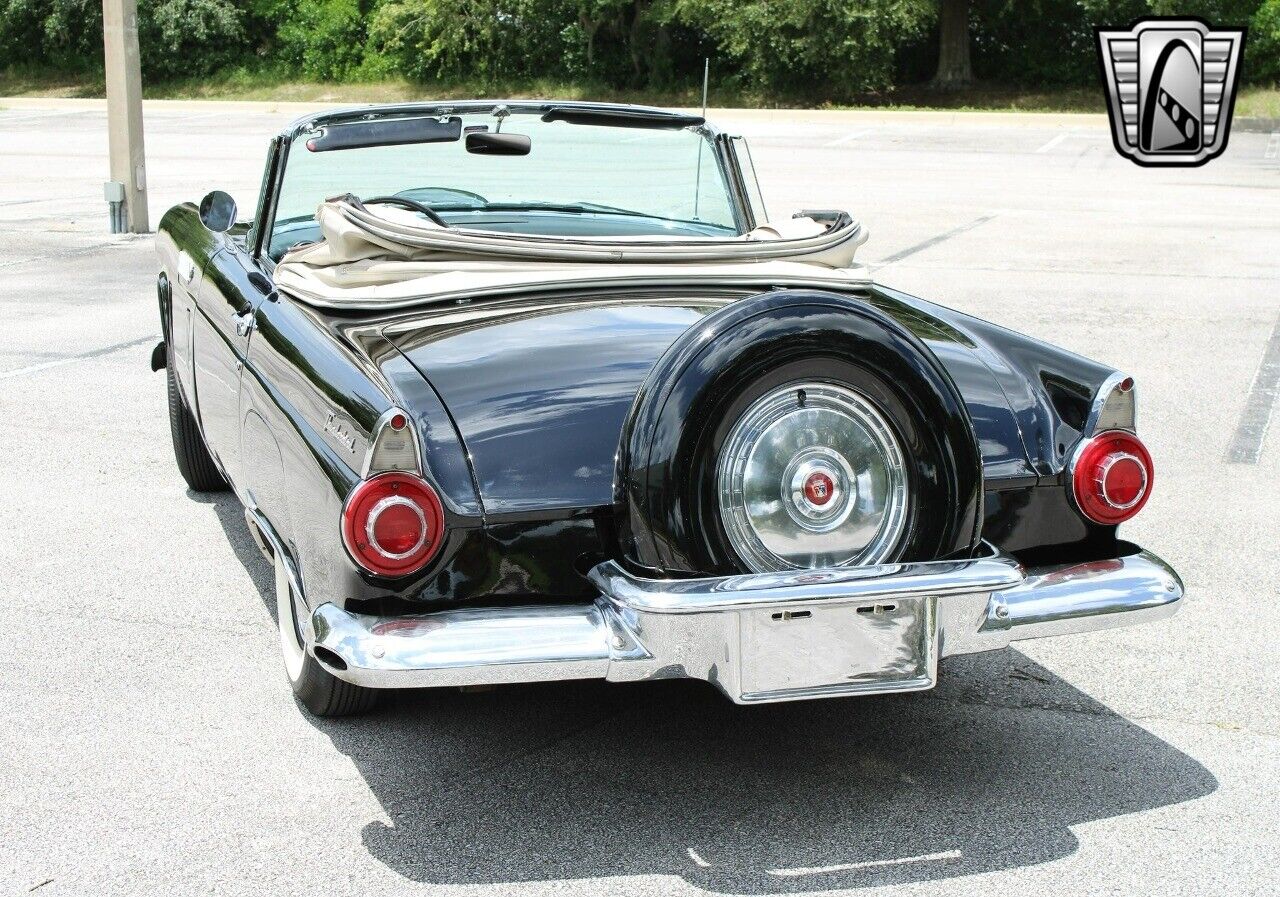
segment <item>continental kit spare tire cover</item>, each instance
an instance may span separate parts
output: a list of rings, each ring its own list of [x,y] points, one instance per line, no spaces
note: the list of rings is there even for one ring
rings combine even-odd
[[[740,509],[726,513],[719,484],[726,482],[724,451],[728,442],[739,456],[743,426],[789,401],[793,391],[798,408],[805,407],[806,392],[848,399],[878,424],[891,447],[898,493],[906,496],[888,539],[870,562],[918,561],[968,556],[980,538],[982,470],[973,426],[959,390],[927,346],[898,321],[863,300],[817,291],[783,290],[736,301],[715,312],[681,335],[657,362],[643,384],[622,430],[618,461],[619,542],[625,563],[648,575],[720,575],[831,565],[828,555],[809,563],[780,559],[743,544],[759,542],[750,519],[739,527]],[[792,497],[821,501],[832,480],[819,471],[802,488],[789,467],[780,478],[764,463],[763,498],[755,503],[773,514]],[[834,454],[823,442],[837,437],[826,426],[793,427],[804,452]],[[851,476],[849,494],[857,492],[858,471],[839,461]],[[776,467],[781,470],[791,446],[782,450]],[[783,443],[768,430],[759,439]]]

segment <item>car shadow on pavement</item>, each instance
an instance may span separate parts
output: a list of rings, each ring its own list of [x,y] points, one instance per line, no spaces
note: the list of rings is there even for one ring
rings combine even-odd
[[[484,693],[441,690],[390,693],[371,716],[340,720],[308,719],[353,762],[391,822],[371,821],[358,835],[372,856],[408,879],[433,883],[476,884],[668,874],[713,892],[753,894],[804,892],[925,881],[1038,864],[1069,856],[1079,846],[1071,826],[1200,798],[1214,792],[1218,782],[1198,762],[1084,694],[1016,650],[946,660],[938,688],[924,694],[737,707],[705,683],[682,681],[620,685],[580,682],[505,687]],[[248,536],[239,507],[230,496],[214,502],[221,521],[274,616],[270,571]]]

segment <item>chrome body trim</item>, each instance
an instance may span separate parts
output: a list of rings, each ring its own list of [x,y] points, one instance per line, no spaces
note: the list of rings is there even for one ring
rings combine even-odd
[[[1122,372],[1117,371],[1108,376],[1095,394],[1082,434],[1082,441],[1104,431],[1111,430],[1124,430],[1136,433],[1136,387],[1133,383],[1133,378]],[[1121,387],[1126,383],[1130,384],[1127,390]]]
[[[367,479],[379,473],[398,471],[415,474],[421,477],[423,473],[421,443],[412,416],[399,407],[392,406],[381,414],[371,429],[366,454],[361,467],[361,479]],[[391,420],[397,416],[404,417],[406,426],[398,430],[391,427]],[[395,440],[401,440],[408,436],[408,445],[393,444]]]
[[[1116,510],[1128,510],[1138,504],[1145,497],[1149,482],[1149,477],[1146,465],[1134,454],[1127,452],[1114,452],[1104,460],[1098,471],[1095,481],[1100,491],[1100,496],[1105,503]],[[1142,476],[1141,487],[1135,496],[1130,502],[1118,503],[1112,500],[1106,489],[1106,481],[1112,467],[1120,461],[1131,461],[1137,464],[1140,469]]]
[[[622,632],[613,632],[607,609],[598,602],[586,605],[456,609],[411,617],[386,618],[352,614],[326,602],[311,615],[317,643],[337,654],[347,665],[346,671],[329,667],[338,677],[370,687],[440,686],[544,681],[607,677],[616,654],[618,661],[644,653]]]
[[[934,596],[993,591],[1018,585],[1023,579],[1021,568],[1013,559],[992,553],[987,557],[974,560],[908,563],[680,580],[645,579],[631,574],[615,561],[602,562],[591,571],[590,578],[596,587],[619,604],[639,613],[683,614],[731,611],[778,605],[805,606],[827,602],[875,601],[895,596],[928,594]]]
[[[455,609],[393,618],[355,614],[328,603],[318,607],[303,630],[326,650],[319,659],[339,678],[370,687],[424,687],[601,678],[616,682],[690,677],[710,682],[739,704],[927,689],[935,685],[939,657],[999,649],[1016,640],[1097,630],[1169,617],[1179,608],[1184,588],[1175,571],[1155,555],[1135,548],[1120,558],[1029,569],[989,548],[977,559],[686,580],[659,580],[636,577],[612,560],[598,565],[589,575],[602,594],[590,604]]]
[[[838,384],[813,379],[783,383],[758,398],[743,412],[721,448],[715,476],[720,518],[732,548],[745,566],[759,573],[861,564],[879,564],[892,554],[907,526],[910,501],[902,445],[881,412],[862,393]],[[807,506],[802,499],[805,472],[815,469],[825,472],[836,487],[827,507]],[[860,469],[855,471],[848,458],[860,459]],[[884,481],[876,490],[877,466]],[[826,433],[826,438],[815,443],[814,433]]]
[[[995,595],[983,631],[1009,631],[1012,641],[1105,629],[1166,618],[1177,612],[1184,594],[1184,584],[1173,568],[1156,555],[1145,550],[1128,556],[1029,571],[1021,585]]]
[[[425,515],[416,503],[401,496],[388,496],[378,501],[370,511],[366,522],[365,531],[370,547],[387,559],[399,561],[411,556],[421,549],[428,536],[428,525]],[[399,553],[387,552],[377,538],[375,530],[376,522],[387,509],[398,506],[407,508],[417,517],[421,530],[418,540],[409,550]]]
[[[245,502],[244,516],[253,540],[266,561],[274,566],[278,596],[286,583],[299,600],[305,603],[300,572],[295,560],[268,519],[253,503]],[[298,616],[297,622],[308,652],[316,642],[310,616],[304,613]]]

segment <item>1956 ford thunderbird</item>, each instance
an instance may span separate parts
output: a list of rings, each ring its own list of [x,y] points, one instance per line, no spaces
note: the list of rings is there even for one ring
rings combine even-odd
[[[380,689],[600,678],[619,682],[678,677],[707,680],[739,704],[917,690],[934,686],[940,656],[1005,648],[1012,640],[1086,631],[1170,616],[1184,595],[1178,575],[1156,556],[1117,538],[1117,526],[1140,511],[1152,492],[1153,460],[1135,432],[1135,384],[1124,372],[874,283],[854,256],[866,233],[846,212],[811,209],[781,220],[767,217],[747,146],[695,116],[627,105],[478,101],[356,108],[302,118],[272,140],[253,221],[237,222],[235,203],[220,190],[165,214],[157,237],[162,340],[151,363],[166,372],[176,465],[192,490],[234,489],[258,546],[273,565],[284,668],[300,701],[315,715],[367,710]]]

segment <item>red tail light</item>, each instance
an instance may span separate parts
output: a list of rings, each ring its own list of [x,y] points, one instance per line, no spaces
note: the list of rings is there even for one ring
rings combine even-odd
[[[1115,525],[1131,518],[1141,510],[1150,495],[1154,472],[1150,454],[1140,440],[1130,432],[1114,430],[1101,433],[1085,442],[1077,451],[1071,469],[1072,476],[1071,487],[1077,508],[1087,517],[1100,524]]]
[[[392,472],[373,477],[358,484],[349,497],[343,510],[342,525],[344,543],[355,561],[368,571],[385,576],[402,576],[420,569],[435,556],[443,543],[444,531],[443,510],[438,496],[428,483],[414,475]]]

